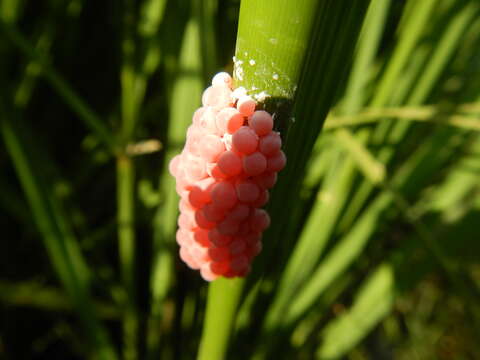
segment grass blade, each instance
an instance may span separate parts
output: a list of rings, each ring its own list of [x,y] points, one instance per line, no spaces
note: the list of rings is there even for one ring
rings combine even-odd
[[[41,69],[41,74],[46,78],[57,93],[80,119],[89,127],[96,136],[103,141],[112,152],[117,151],[117,144],[116,140],[104,122],[76,93],[67,82],[63,79],[40,53],[39,53],[17,29],[14,25],[5,23],[0,20],[0,28],[7,36],[10,41],[23,53],[28,57],[36,62]]]
[[[190,123],[193,112],[199,106],[203,87],[203,78],[199,42],[199,27],[198,20],[192,15],[187,22],[180,52],[178,75],[174,78],[171,93],[167,146],[165,154],[163,171],[160,180],[160,190],[163,199],[156,212],[153,220],[154,242],[154,254],[150,284],[152,305],[149,319],[148,342],[148,348],[149,358],[156,358],[160,349],[160,328],[162,316],[162,308],[167,294],[175,280],[173,271],[174,259],[176,252],[175,232],[177,225],[178,203],[178,196],[175,189],[175,181],[168,171],[168,165],[171,159],[181,151],[185,138],[186,129]]]
[[[22,140],[18,135],[2,104],[0,102],[1,130],[3,138],[32,211],[37,226],[43,237],[45,245],[54,268],[74,304],[86,331],[99,358],[104,359],[116,359],[116,355],[107,333],[97,318],[90,298],[87,279],[90,277],[76,246],[72,242],[70,235],[66,234],[64,225],[58,223],[59,215],[52,206],[50,195],[45,190],[39,180],[42,176],[35,172]]]

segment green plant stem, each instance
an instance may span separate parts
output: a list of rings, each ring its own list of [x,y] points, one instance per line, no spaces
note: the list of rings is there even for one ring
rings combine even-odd
[[[135,280],[135,262],[134,258],[135,254],[134,209],[134,167],[131,159],[126,156],[119,156],[117,159],[117,180],[118,226],[119,248],[119,255],[121,267],[121,278],[124,285],[124,321],[123,325],[125,345],[125,359],[131,359],[135,358],[135,349],[136,347],[138,326],[134,299],[136,291]]]
[[[133,159],[121,152],[117,157],[117,198],[118,210],[117,217],[118,223],[119,257],[122,281],[124,289],[124,304],[125,308],[123,322],[123,335],[124,339],[123,356],[125,360],[134,360],[138,358],[138,332],[139,328],[136,299],[135,272],[135,183],[135,167]],[[136,89],[136,68],[134,60],[135,44],[133,39],[135,15],[135,8],[132,0],[125,0],[122,49],[123,60],[120,77],[121,83],[121,120],[120,139],[124,148],[133,141],[134,130],[138,119],[139,99]]]
[[[245,87],[251,93],[259,93],[265,91],[271,100],[276,101],[284,100],[291,103],[296,91],[301,71],[315,18],[318,4],[317,0],[302,0],[294,2],[286,1],[247,1],[241,2],[241,7],[234,66],[234,74],[236,85]],[[274,107],[278,108],[285,105],[276,103]]]
[[[214,281],[209,287],[207,309],[207,313],[204,326],[204,330],[199,349],[198,360],[218,360],[225,359],[228,344],[228,340],[233,326],[237,309],[244,284],[244,279],[229,279],[221,278]]]
[[[148,359],[157,359],[160,355],[160,340],[164,335],[161,330],[165,300],[175,280],[174,267],[174,258],[176,251],[175,233],[177,226],[178,204],[178,196],[175,189],[175,180],[169,172],[168,165],[172,158],[180,153],[184,142],[187,128],[191,122],[192,114],[199,105],[203,88],[201,54],[199,39],[200,35],[198,20],[192,13],[186,25],[179,56],[179,63],[175,70],[176,75],[172,80],[170,107],[167,142],[164,154],[164,164],[159,183],[159,191],[162,195],[162,199],[152,221],[153,233],[153,249],[152,272],[150,281],[151,297],[151,310],[149,315],[147,343]]]

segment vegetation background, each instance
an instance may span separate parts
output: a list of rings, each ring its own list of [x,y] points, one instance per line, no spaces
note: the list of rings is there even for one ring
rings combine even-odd
[[[237,359],[480,359],[480,21],[478,0],[301,0],[297,1],[213,0],[48,0],[42,1],[0,0],[0,223],[4,232],[0,244],[0,359],[9,359]],[[201,93],[218,70],[233,71],[232,56],[242,57],[246,51],[267,64],[260,74],[247,67],[237,86],[257,83],[272,96],[266,106],[276,113],[289,161],[271,197],[272,226],[264,236],[264,249],[247,280],[218,280],[209,286],[179,261],[175,240],[177,201],[173,180],[165,169],[169,158],[181,149],[192,112],[200,105]],[[272,70],[280,74],[279,83],[271,82]]]

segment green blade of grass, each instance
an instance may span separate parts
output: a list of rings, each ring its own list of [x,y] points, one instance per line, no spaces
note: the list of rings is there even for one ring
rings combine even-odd
[[[8,23],[15,23],[24,5],[23,1],[21,0],[5,0],[0,3],[0,16],[3,20],[4,21]]]
[[[87,280],[90,276],[76,245],[65,227],[65,219],[58,223],[61,216],[52,204],[51,196],[45,189],[39,181],[42,177],[37,173],[35,173],[24,144],[8,117],[2,104],[0,104],[1,130],[5,143],[30,206],[36,223],[41,234],[53,266],[63,285],[67,291],[85,327],[87,335],[90,339],[97,355],[103,359],[115,359],[116,355],[107,333],[97,318],[90,298]]]
[[[455,110],[459,113],[452,113],[444,112],[441,108],[432,106],[422,106],[416,107],[410,106],[375,109],[368,108],[356,115],[352,116],[330,116],[325,123],[325,130],[334,129],[341,127],[355,126],[365,124],[372,124],[383,120],[386,118],[393,118],[397,120],[405,120],[412,121],[429,122],[433,125],[440,124],[462,128],[468,130],[480,131],[480,123],[476,116],[475,104],[466,104],[458,106]],[[472,110],[471,115],[468,112],[470,105]],[[462,111],[463,107],[467,112],[467,114]]]
[[[294,238],[290,237],[280,243],[275,240],[284,239],[285,227],[295,225],[289,222],[289,212],[283,211],[285,203],[296,204],[295,198],[299,190],[300,180],[299,174],[303,174],[305,166],[321,128],[325,117],[334,100],[340,84],[339,79],[343,79],[348,68],[368,2],[355,2],[355,7],[350,7],[340,2],[321,2],[319,6],[307,59],[303,70],[294,110],[295,118],[289,118],[289,128],[286,134],[285,145],[286,154],[289,160],[274,190],[268,208],[271,213],[272,225],[265,235],[274,241],[265,242],[265,253],[275,252],[279,260],[276,266],[268,262],[266,257],[259,257],[258,262],[262,265],[270,267],[269,271],[283,264],[285,257],[290,253]],[[333,61],[334,58],[345,60],[341,62]],[[300,138],[303,146],[297,146]]]
[[[14,45],[23,53],[28,57],[36,62],[41,69],[41,73],[49,82],[56,92],[77,115],[92,131],[98,138],[102,140],[112,152],[117,152],[117,144],[116,140],[104,122],[85,102],[55,70],[44,57],[43,55],[39,53],[17,29],[14,25],[5,23],[0,20],[0,28],[7,36],[10,41]]]
[[[439,45],[432,50],[433,52],[426,61],[426,67],[418,78],[411,78],[410,80],[414,87],[407,93],[405,91],[404,96],[408,99],[396,99],[413,106],[421,104],[432,90],[436,82],[447,64],[447,60],[452,57],[458,46],[458,41],[474,17],[478,10],[478,4],[475,2],[468,2],[463,6],[462,10],[453,14],[444,32],[440,35]],[[375,131],[373,141],[377,143],[386,143],[400,144],[405,135],[410,127],[410,122],[397,123],[391,129],[392,121],[382,121]],[[356,198],[352,201],[352,205],[342,221],[342,226],[345,228],[349,227],[350,222],[355,218],[373,189],[373,185],[368,182],[363,182],[360,186]],[[394,150],[388,147],[380,150],[376,156],[382,163],[387,164],[392,158],[394,154]],[[400,49],[392,59],[400,62],[404,62],[407,56]],[[372,101],[372,106],[379,104],[383,97],[379,95],[378,98]],[[409,43],[412,35],[410,34],[405,36]],[[420,66],[417,71],[423,71]],[[391,66],[395,70],[398,66]],[[425,17],[424,22],[428,21]]]
[[[171,92],[170,111],[167,143],[162,174],[160,180],[160,191],[162,195],[162,200],[155,214],[153,221],[154,240],[152,273],[150,282],[152,306],[149,319],[148,342],[148,355],[151,359],[158,357],[161,335],[160,330],[164,301],[174,281],[174,255],[176,251],[175,233],[177,225],[178,203],[178,196],[175,189],[175,180],[168,171],[168,164],[173,157],[181,152],[185,138],[187,128],[191,122],[191,118],[195,110],[200,104],[203,85],[202,67],[199,43],[199,28],[198,19],[192,15],[185,28],[180,53],[178,72],[173,81]]]
[[[136,75],[139,76],[149,77],[155,71],[159,64],[161,59],[160,52],[161,52],[157,34],[164,17],[167,0],[147,0],[142,4],[141,15],[138,26],[138,33],[142,40],[143,44],[143,62],[140,73]],[[143,98],[144,89],[141,92]],[[140,81],[137,77],[137,84]]]
[[[118,251],[121,279],[123,286],[123,303],[124,309],[123,324],[123,359],[128,360],[138,359],[138,353],[139,341],[138,337],[139,327],[139,319],[137,305],[137,297],[135,256],[136,252],[135,211],[135,165],[133,159],[123,152],[117,155],[116,167],[117,181],[117,210],[118,232]],[[121,95],[121,112],[120,137],[122,146],[125,147],[134,140],[134,132],[139,119],[139,108],[142,100],[136,86],[137,68],[135,61],[136,47],[134,40],[134,23],[136,14],[133,0],[124,0],[122,50],[122,63],[120,73]]]
[[[375,231],[377,222],[384,217],[384,211],[396,201],[395,191],[383,191],[365,211],[346,236],[341,239],[311,276],[310,280],[291,304],[289,311],[283,318],[286,325],[293,323],[303,316],[314,303],[316,298],[331,284],[338,275],[348,267],[364,247]],[[445,130],[438,131],[423,144],[394,175],[389,185],[407,197],[419,189],[430,173],[444,164],[457,142],[456,137]]]
[[[333,320],[323,329],[321,336],[321,344],[317,352],[317,358],[323,359],[338,358],[343,356],[366,336],[373,327],[377,324],[390,312],[393,305],[393,301],[397,294],[407,290],[418,282],[432,267],[433,257],[427,255],[429,264],[425,266],[426,261],[422,259],[414,260],[423,263],[423,267],[413,266],[408,262],[414,258],[410,255],[416,247],[417,237],[413,237],[402,243],[401,247],[392,252],[390,260],[379,265],[357,293],[353,304],[349,310]],[[464,207],[465,202],[463,199],[477,187],[479,175],[464,166],[472,161],[479,163],[474,158],[480,143],[477,136],[477,140],[472,142],[466,155],[456,164],[443,183],[435,188],[433,197],[443,200],[443,194],[447,195],[448,200],[433,210],[447,213],[458,204]],[[444,230],[441,225],[437,229],[433,229],[432,234],[427,235],[430,237],[436,234],[435,242],[438,244]],[[425,237],[425,230],[420,228],[419,237]],[[408,210],[403,203],[400,207],[404,212]],[[452,197],[448,197],[448,193],[453,193]],[[435,251],[444,252],[440,248]],[[442,258],[447,254],[440,254]],[[450,185],[455,184],[454,188]]]
[[[406,61],[408,53],[407,51],[413,47],[414,43],[413,38],[417,37],[418,39],[418,34],[409,33],[401,43],[405,42],[406,44],[399,47],[399,49],[395,54],[392,61],[400,63],[404,63]],[[421,17],[417,14],[413,19],[409,20],[414,25],[421,28],[421,24],[426,22],[427,17],[431,9],[432,4],[430,4],[429,7],[425,6],[421,8],[423,13]],[[389,75],[387,78],[388,81],[384,80],[381,86],[384,92],[385,91],[393,89],[393,75]],[[392,65],[387,68],[387,73],[391,72],[395,73],[399,71],[398,69],[399,65],[397,63],[396,65]],[[374,102],[378,104],[386,100],[383,95],[378,95]],[[328,272],[322,267],[324,273],[328,278]],[[368,184],[370,189],[373,185]],[[409,31],[411,32],[412,28],[410,26]],[[339,260],[336,264],[340,264]],[[320,274],[320,271],[315,274]],[[363,197],[366,199],[366,196]]]
[[[401,35],[401,38],[389,63],[375,93],[375,97],[372,101],[372,106],[376,107],[383,106],[388,103],[391,94],[396,85],[396,81],[400,74],[413,49],[416,45],[422,33],[422,29],[428,21],[435,4],[435,0],[418,1],[415,7],[415,11],[407,14],[410,16],[404,16],[404,19],[408,19]]]
[[[10,306],[23,307],[28,307],[37,308],[43,310],[59,312],[70,312],[75,309],[71,300],[63,291],[54,287],[49,287],[33,282],[28,282],[14,283],[0,280],[0,302]],[[119,310],[114,304],[98,301],[94,301],[95,312],[102,318],[107,319],[116,319],[121,315]]]
[[[295,247],[280,281],[280,285],[274,301],[268,312],[265,325],[265,331],[273,331],[282,318],[291,301],[301,283],[306,280],[308,275],[313,269],[332,232],[346,200],[354,178],[355,165],[353,159],[338,156],[337,161],[332,162],[331,169],[314,204],[308,220]],[[345,101],[344,111],[348,113],[355,113],[362,104],[361,95],[365,86],[366,78],[377,49],[389,6],[389,1],[381,0],[374,0],[370,7],[362,31],[362,35],[359,41],[356,57],[347,89],[348,96]]]
[[[383,182],[386,176],[386,171],[385,167],[381,162],[377,161],[367,148],[359,141],[355,138],[351,132],[345,129],[340,129],[335,134],[340,146],[346,149],[349,154],[367,179],[373,184],[377,185]]]
[[[317,352],[317,359],[336,359],[340,358],[349,350],[386,314],[392,306],[395,292],[394,286],[395,282],[393,268],[387,264],[383,264],[369,278],[367,282],[358,293],[351,308],[345,313],[331,322],[325,327],[322,339],[322,343]]]

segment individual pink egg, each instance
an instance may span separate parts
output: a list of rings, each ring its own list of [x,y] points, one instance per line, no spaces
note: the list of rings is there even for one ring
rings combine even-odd
[[[195,242],[205,247],[211,246],[208,235],[208,229],[199,228],[194,230],[191,233],[191,239]]]
[[[203,106],[210,106],[216,108],[222,108],[227,107],[233,105],[232,96],[231,98],[232,91],[228,87],[220,85],[212,85],[203,92],[202,98],[202,102]]]
[[[215,179],[211,178],[212,177],[208,177],[202,180],[195,183],[195,186],[193,186],[188,195],[188,201],[192,206],[194,208],[199,208],[203,206],[207,202],[211,201],[211,191],[216,183]]]
[[[265,206],[268,202],[269,198],[269,194],[268,190],[262,190],[260,193],[260,195],[257,200],[254,201],[251,205],[257,208],[259,208]]]
[[[245,241],[242,240],[244,239],[239,238],[235,238],[229,245],[228,247],[230,251],[230,254],[234,256],[242,253],[245,251],[247,246],[246,245]]]
[[[261,232],[268,228],[270,224],[270,218],[268,214],[265,210],[261,209],[255,209],[254,213],[250,219],[250,226],[253,232]]]
[[[181,246],[188,246],[191,244],[192,240],[190,235],[190,231],[189,231],[185,229],[179,228],[176,233],[176,239],[177,243]]]
[[[178,218],[178,222],[177,220],[178,225],[181,229],[188,230],[193,230],[197,227],[195,222],[193,222],[191,217],[184,213],[181,213]]]
[[[202,145],[199,150],[200,154],[207,162],[211,163],[216,161],[219,157],[225,150],[225,145],[220,137],[212,134],[209,134],[204,137],[202,141]]]
[[[256,176],[262,174],[266,170],[267,166],[267,160],[265,156],[259,152],[255,152],[251,154],[243,157],[243,168],[245,173],[250,176]]]
[[[175,189],[177,193],[180,197],[183,197],[188,195],[188,190],[181,186],[181,184],[177,183],[175,187]]]
[[[232,96],[234,99],[238,99],[242,97],[247,95],[247,90],[243,87],[239,87],[234,89],[233,88]]]
[[[188,200],[188,196],[185,198],[181,198],[180,202],[179,203],[179,208],[180,212],[182,212],[193,211],[197,209],[193,207]]]
[[[243,237],[244,240],[249,247],[257,242],[260,242],[262,237],[260,233],[249,232],[248,234]]]
[[[261,253],[262,249],[262,245],[261,241],[259,241],[249,246],[248,246],[245,252],[246,255],[250,258],[252,258],[257,256]]]
[[[216,118],[217,112],[214,108],[208,107],[206,111],[203,114],[200,121],[200,127],[204,130],[205,134],[212,134],[221,135],[223,134],[221,130],[217,127],[216,122]]]
[[[238,255],[238,256],[233,257],[230,263],[230,268],[236,273],[244,271],[248,266],[249,262],[246,256],[242,255]]]
[[[202,207],[203,214],[208,221],[217,222],[218,222],[224,219],[226,213],[225,209],[219,208],[213,203],[209,203],[209,204],[204,205],[203,209]]]
[[[226,86],[230,88],[231,88],[232,84],[232,78],[228,73],[224,72],[220,72],[215,75],[212,80],[212,85],[217,86]]]
[[[235,186],[236,192],[238,198],[241,202],[248,203],[256,201],[260,195],[260,190],[258,186],[253,182],[249,180],[241,180],[243,181],[238,181]]]
[[[189,252],[189,251],[186,247],[182,246],[180,249],[180,257],[185,264],[186,262],[187,266],[188,266],[194,270],[198,270],[200,267],[198,263],[197,263]]]
[[[226,214],[226,218],[233,222],[237,222],[239,223],[247,219],[250,213],[250,207],[247,205],[242,203],[238,203]]]
[[[204,179],[208,175],[206,171],[206,164],[205,160],[201,158],[196,156],[191,155],[187,157],[187,160],[184,167],[186,174],[189,178],[195,180],[199,180]]]
[[[268,172],[261,174],[253,178],[253,181],[262,188],[264,189],[268,189],[272,188],[275,184],[277,180],[277,176],[276,172]],[[268,165],[268,159],[267,161],[267,167]]]
[[[234,176],[240,174],[242,170],[242,162],[239,156],[232,151],[226,151],[221,154],[219,158],[217,163],[220,170],[225,174],[229,176]]]
[[[236,109],[234,108],[229,107],[221,109],[217,114],[216,117],[216,125],[219,130],[223,133],[227,132],[227,124],[230,119],[235,118],[237,122],[242,122],[242,124],[244,120],[243,117],[240,112]]]
[[[197,243],[192,243],[192,245],[188,247],[189,252],[190,254],[198,264],[201,264],[207,261],[210,261],[209,251],[209,247],[203,246]]]
[[[213,261],[209,263],[211,272],[217,275],[224,275],[229,269],[229,261]]]
[[[249,263],[247,263],[246,267],[243,268],[243,269],[236,272],[236,276],[241,277],[245,277],[250,273],[251,269],[251,267]],[[248,257],[247,260],[248,262]]]
[[[205,131],[201,128],[194,125],[190,125],[187,131],[187,137],[184,151],[182,157],[182,159],[188,158],[188,156],[192,155],[199,156],[199,151],[201,147],[201,140],[205,135]],[[182,160],[182,161],[185,165],[186,161]]]
[[[232,240],[231,236],[224,235],[219,232],[217,228],[214,228],[209,230],[208,235],[209,239],[215,246],[220,247],[228,245]]]
[[[282,150],[278,152],[278,153],[268,158],[267,159],[267,171],[270,172],[276,172],[280,171],[285,167],[286,163],[286,157]]]
[[[273,127],[273,120],[271,115],[267,112],[263,110],[259,110],[254,112],[252,116],[250,117],[248,122],[250,127],[260,136],[267,135],[272,131]]]
[[[260,152],[267,156],[271,156],[277,153],[281,149],[282,141],[280,135],[276,132],[271,132],[260,139],[259,144],[259,148]]]
[[[240,223],[239,229],[236,235],[239,236],[244,236],[248,235],[251,231],[250,226],[250,224],[249,220],[243,221],[245,222]]]
[[[203,279],[210,282],[218,278],[218,275],[214,274],[210,268],[210,267],[209,263],[205,263],[200,269],[200,273]]]
[[[250,96],[246,95],[244,95],[239,98],[236,105],[237,108],[241,114],[247,117],[252,115],[254,113],[255,109],[256,103]]]
[[[194,112],[192,122],[194,125],[198,125],[200,124],[200,120],[203,114],[207,108],[205,107],[200,107]]]
[[[238,200],[236,192],[234,185],[227,181],[222,181],[214,184],[210,193],[211,198],[216,207],[226,209],[230,209],[236,204]]]
[[[184,167],[179,165],[177,169],[177,175],[176,179],[177,185],[178,185],[185,190],[190,190],[193,188],[195,181],[194,181],[188,177],[185,171]]]
[[[204,229],[211,229],[215,227],[217,223],[207,220],[203,214],[202,210],[200,209],[196,211],[195,210],[194,215],[195,221],[198,227]]]
[[[228,175],[224,174],[219,168],[217,163],[207,163],[206,167],[208,175],[218,181],[224,179],[228,178]]]
[[[226,260],[229,258],[229,248],[226,246],[213,246],[209,248],[209,257],[214,261],[218,262]]]
[[[172,176],[176,177],[178,167],[181,161],[180,162],[180,157],[181,156],[177,155],[173,157],[169,163],[169,171]]]
[[[232,144],[234,149],[239,152],[245,154],[250,154],[256,151],[258,144],[258,136],[253,130],[246,126],[242,126],[233,134],[232,139]]]
[[[217,230],[223,235],[231,236],[236,234],[238,231],[239,227],[239,223],[237,222],[232,221],[228,219],[223,220],[217,224]]]

